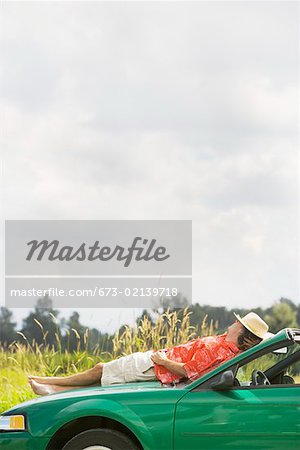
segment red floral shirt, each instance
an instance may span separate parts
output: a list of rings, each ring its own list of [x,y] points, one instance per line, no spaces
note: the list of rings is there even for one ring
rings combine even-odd
[[[182,363],[184,363],[184,367],[190,380],[195,380],[201,376],[206,372],[227,360],[232,358],[240,351],[236,345],[232,342],[226,341],[226,334],[210,337],[198,338],[172,348],[165,349],[166,355],[168,359]],[[154,364],[154,367],[157,379],[164,383],[178,382],[181,377],[171,372],[162,365]]]

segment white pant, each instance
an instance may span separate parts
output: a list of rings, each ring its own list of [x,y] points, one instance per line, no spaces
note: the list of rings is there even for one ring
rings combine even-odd
[[[140,381],[152,381],[157,380],[154,369],[154,364],[150,358],[153,351],[149,351],[145,352],[137,352],[120,358],[104,364],[101,380],[101,385],[104,386],[114,384],[121,384]]]

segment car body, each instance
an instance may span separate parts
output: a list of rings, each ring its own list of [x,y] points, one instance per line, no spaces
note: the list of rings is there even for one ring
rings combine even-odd
[[[11,408],[1,416],[2,420],[15,416],[24,416],[26,431],[0,431],[0,450],[51,450],[104,449],[112,450],[126,448],[134,450],[193,450],[197,449],[212,450],[233,448],[246,450],[255,447],[261,450],[281,450],[286,447],[290,450],[300,450],[300,384],[295,383],[292,377],[285,373],[300,362],[300,330],[292,329],[284,329],[271,338],[238,355],[191,383],[181,383],[175,386],[163,386],[158,382],[143,382],[73,390],[38,398]],[[260,365],[262,360],[271,360],[267,370],[257,374],[256,369],[262,370]],[[111,444],[103,445],[102,437],[104,432],[112,434]],[[252,367],[252,383],[245,371]],[[128,444],[119,445],[118,440],[123,436]],[[288,353],[282,353],[280,348],[288,348]],[[271,384],[266,384],[269,377]],[[247,378],[242,382],[242,376]],[[274,351],[280,352],[274,355]]]

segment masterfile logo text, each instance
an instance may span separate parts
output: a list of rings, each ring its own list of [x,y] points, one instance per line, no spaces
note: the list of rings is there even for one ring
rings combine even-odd
[[[6,302],[9,307],[32,307],[38,296],[49,294],[57,307],[153,307],[166,298],[172,307],[172,301],[177,302],[179,297],[188,303],[192,296],[191,284],[192,266],[192,221],[85,221],[81,220],[71,221],[6,221]]]

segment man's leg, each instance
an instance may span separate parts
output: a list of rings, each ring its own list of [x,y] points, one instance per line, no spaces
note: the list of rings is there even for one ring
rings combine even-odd
[[[63,386],[51,384],[41,384],[31,379],[30,384],[32,389],[37,395],[41,395],[43,396],[51,394],[69,390],[77,388],[84,388],[88,386],[84,385],[86,386]],[[98,382],[97,384],[90,386],[99,386]]]
[[[102,375],[103,363],[98,363],[92,368],[80,373],[64,377],[47,377],[29,376],[29,381],[34,381],[40,384],[64,386],[74,387],[75,386],[89,386],[96,383],[100,384],[100,380]]]

